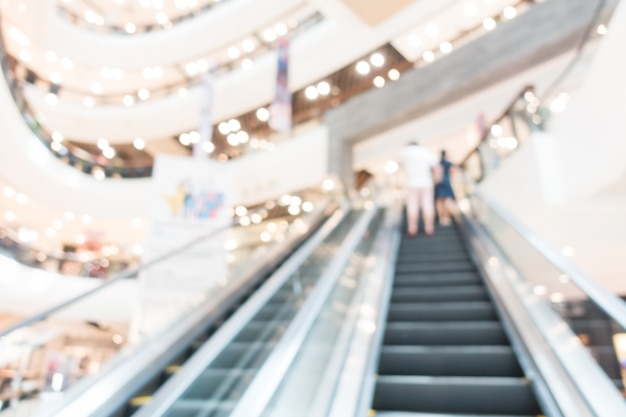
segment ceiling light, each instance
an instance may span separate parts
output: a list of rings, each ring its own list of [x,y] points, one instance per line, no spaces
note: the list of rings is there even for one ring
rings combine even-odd
[[[63,141],[63,136],[60,132],[56,131],[54,131],[51,136],[54,141],[59,142]]]
[[[241,46],[243,50],[244,51],[248,53],[253,51],[255,48],[256,47],[254,41],[250,39],[247,39],[243,41]]]
[[[66,70],[71,70],[74,66],[73,62],[69,58],[63,57],[65,58],[61,58],[60,63],[61,67]]]
[[[314,100],[318,98],[319,94],[317,88],[314,86],[308,86],[305,90],[305,94],[306,98],[310,100]]]
[[[232,146],[237,146],[239,143],[239,141],[236,133],[230,133],[227,137],[227,142]]]
[[[381,76],[376,76],[373,81],[374,85],[378,88],[382,88],[385,84],[385,79]]]
[[[435,54],[431,51],[429,50],[430,51],[425,51],[422,56],[425,62],[433,62],[435,58]]]
[[[495,124],[491,127],[490,131],[492,135],[497,136],[501,136],[503,133],[503,129],[500,125],[496,124]]]
[[[466,16],[473,16],[477,13],[478,9],[478,7],[475,2],[471,1],[469,1],[464,4],[464,12]]]
[[[597,27],[597,33],[600,35],[605,35],[609,32],[608,31],[607,27],[603,24],[602,24]]]
[[[286,35],[288,30],[287,26],[283,23],[279,23],[274,26],[274,30],[275,32],[278,36],[282,36]]]
[[[142,222],[140,218],[132,218],[131,220],[131,224],[133,228],[139,228],[142,226]]]
[[[87,107],[92,107],[95,103],[93,98],[88,96],[87,96],[83,98],[83,105]]]
[[[262,107],[263,108],[259,108],[256,112],[257,119],[264,122],[268,121],[270,116],[270,112],[266,108]]]
[[[188,133],[182,133],[179,137],[179,141],[182,145],[187,146],[191,145],[191,141]]]
[[[185,69],[188,75],[193,75],[197,74],[198,70],[197,66],[195,62],[190,62],[186,64]]]
[[[15,189],[11,187],[7,186],[5,186],[3,190],[3,192],[5,196],[10,198],[14,196],[16,193]]]
[[[118,80],[122,79],[123,77],[123,71],[119,68],[115,68],[111,70],[111,75],[113,79]]]
[[[230,133],[230,128],[228,123],[226,122],[221,122],[218,126],[218,130],[221,134],[226,135]],[[258,115],[258,112],[257,113]]]
[[[98,16],[94,11],[90,10],[89,10],[84,13],[84,18],[87,22],[91,24],[95,24],[98,20]]]
[[[108,159],[112,159],[116,154],[114,148],[110,147],[105,149],[104,149],[102,153],[104,154],[102,155]]]
[[[164,12],[158,12],[155,18],[156,22],[162,25],[166,24],[169,20],[169,19],[168,15]]]
[[[21,51],[19,55],[19,59],[24,62],[28,62],[32,61],[32,54],[30,51],[26,50],[22,51]]]
[[[189,138],[191,143],[194,144],[198,143],[200,139],[200,136],[198,132],[196,131],[193,131],[189,132]]]
[[[240,130],[241,129],[241,125],[239,121],[236,119],[232,119],[228,121],[228,125],[231,132],[236,132]]]
[[[150,97],[150,93],[147,89],[143,88],[139,90],[138,90],[137,94],[140,99],[142,100],[146,100]]]
[[[439,29],[436,25],[432,24],[430,24],[425,28],[425,32],[428,37],[432,38],[436,38],[439,34]]]
[[[325,81],[324,81],[317,83],[317,91],[318,91],[320,95],[325,96],[331,93],[331,87],[329,83]]]
[[[398,80],[400,76],[400,72],[397,69],[393,68],[389,70],[388,75],[389,79],[393,81],[394,81]]]
[[[99,82],[95,82],[91,84],[91,91],[95,94],[100,94],[103,92],[103,88],[102,84],[98,83]]]
[[[399,167],[398,163],[395,161],[391,160],[386,162],[384,168],[387,173],[392,174],[396,173],[398,171]]]
[[[253,68],[254,66],[254,64],[252,60],[248,58],[245,58],[242,62],[242,68],[245,70],[249,70]]]
[[[507,6],[509,7],[504,8],[503,13],[503,17],[508,20],[515,18],[517,16],[517,12],[516,8],[512,6]]]
[[[215,149],[215,145],[211,142],[207,141],[202,144],[202,148],[205,153],[212,153]]]
[[[56,53],[52,51],[46,51],[44,56],[45,56],[46,61],[47,61],[50,63],[55,63],[58,61],[58,57]]]
[[[75,213],[71,211],[67,211],[64,213],[64,217],[66,221],[73,221],[75,218]]]
[[[143,150],[145,147],[145,142],[142,138],[136,137],[133,142],[133,146],[138,150]]]
[[[270,29],[266,29],[263,33],[263,37],[267,42],[271,42],[275,40],[276,38],[276,34],[273,29],[269,28]]]
[[[243,144],[248,142],[249,138],[249,136],[247,132],[243,131],[239,131],[236,135],[237,135],[237,139],[239,144]]]
[[[368,74],[370,71],[370,66],[367,62],[363,61],[359,61],[356,65],[356,70],[359,74],[364,75]]]
[[[134,97],[130,95],[125,95],[123,98],[123,104],[127,106],[131,106],[134,102]]]
[[[313,203],[309,201],[306,201],[302,203],[302,209],[303,211],[308,213],[313,211],[314,207]]]
[[[11,222],[15,221],[16,219],[16,215],[15,213],[11,211],[7,211],[4,216],[6,221]]]
[[[104,170],[99,166],[95,166],[92,170],[92,174],[96,180],[104,180],[106,177]]]
[[[410,46],[415,48],[420,46],[422,41],[421,38],[417,35],[415,34],[409,35],[408,42]]]
[[[81,216],[81,222],[84,224],[88,224],[92,223],[92,217],[86,214],[85,214]]]
[[[112,71],[111,69],[107,67],[104,67],[100,69],[100,74],[102,78],[106,79],[110,79],[112,76]]]
[[[62,144],[61,146],[61,143],[56,141],[52,141],[50,145],[51,149],[56,152],[59,152],[63,150],[64,148]]]
[[[235,214],[238,216],[243,216],[247,214],[247,208],[244,206],[237,206],[235,209]]]
[[[178,96],[182,98],[187,96],[188,94],[188,90],[186,88],[182,87],[178,89]]]
[[[11,27],[9,31],[9,36],[13,39],[21,46],[25,47],[29,45],[30,43],[30,39],[22,32],[17,28],[15,27]]]
[[[104,138],[99,138],[97,141],[97,146],[100,150],[104,150],[108,148],[110,146],[108,140]]]
[[[20,204],[25,204],[29,201],[28,196],[22,193],[18,193],[16,196],[16,201]]]
[[[234,47],[230,47],[227,52],[228,57],[231,59],[236,59],[240,56],[240,52],[238,48]]]
[[[381,67],[385,64],[385,60],[384,56],[380,53],[375,53],[371,55],[370,60],[371,64],[376,67]]]
[[[58,98],[56,94],[52,93],[48,93],[45,97],[46,102],[50,105],[54,105],[58,104]]]
[[[450,53],[452,50],[452,44],[449,42],[445,41],[441,43],[439,47],[440,51],[445,54]]]
[[[51,238],[56,236],[56,230],[55,230],[52,228],[47,228],[45,232],[48,237],[52,237]]]
[[[483,25],[484,29],[489,30],[489,31],[494,29],[496,27],[496,23],[494,19],[489,17],[490,18],[485,18],[483,21]]]
[[[124,27],[127,33],[131,34],[135,33],[136,29],[136,25],[133,23],[131,22],[127,22]]]

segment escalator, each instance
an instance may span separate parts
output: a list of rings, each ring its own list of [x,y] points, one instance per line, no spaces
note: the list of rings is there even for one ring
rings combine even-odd
[[[379,360],[372,407],[378,416],[422,416],[426,413],[449,413],[458,416],[494,415],[501,416],[534,416],[542,413],[531,384],[525,376],[485,285],[478,270],[470,258],[457,227],[438,227],[434,236],[419,235],[415,238],[403,237],[399,247],[392,290]]]

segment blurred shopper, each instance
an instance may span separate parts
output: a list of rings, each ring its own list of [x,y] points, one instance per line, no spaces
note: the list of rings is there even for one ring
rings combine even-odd
[[[416,142],[411,142],[403,150],[401,156],[401,163],[404,169],[406,196],[407,224],[407,233],[409,237],[413,237],[417,235],[420,210],[423,218],[425,231],[427,235],[432,235],[434,231],[435,212],[434,205],[434,192],[433,169],[437,164],[437,160],[435,154],[430,150],[421,146]]]
[[[458,223],[459,217],[459,213],[454,194],[451,184],[450,177],[451,172],[455,166],[446,158],[446,150],[441,150],[441,158],[439,163],[441,167],[441,179],[437,184],[435,188],[435,197],[437,213],[439,219],[439,223],[444,226],[450,225],[453,217]]]

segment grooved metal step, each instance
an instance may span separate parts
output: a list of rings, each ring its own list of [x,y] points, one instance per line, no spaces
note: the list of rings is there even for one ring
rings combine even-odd
[[[402,302],[408,302],[463,301],[488,301],[488,296],[486,290],[480,285],[443,287],[412,288],[405,288],[397,289],[392,293],[391,303]]]
[[[495,311],[491,303],[484,301],[470,301],[468,302],[444,302],[436,303],[432,302],[410,303],[395,303],[390,306],[388,312],[388,321],[392,322],[401,321],[479,321],[483,320],[490,321],[494,321],[498,319]]]
[[[387,324],[384,339],[384,345],[425,345],[429,346],[438,345],[508,345],[508,340],[500,322],[393,322]]]
[[[534,415],[541,413],[531,388],[527,380],[520,378],[492,377],[441,377],[419,376],[378,376],[374,398],[374,408],[389,409],[400,411],[412,411],[417,410],[429,412],[448,413],[469,413],[493,415],[493,414]]]

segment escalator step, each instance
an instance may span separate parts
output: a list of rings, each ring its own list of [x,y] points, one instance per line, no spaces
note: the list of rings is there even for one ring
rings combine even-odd
[[[465,250],[460,250],[452,252],[450,251],[440,252],[432,252],[428,253],[412,252],[408,251],[399,255],[397,259],[396,264],[400,265],[400,264],[416,262],[423,261],[446,261],[467,260],[471,259]]]
[[[451,272],[459,272],[474,271],[476,266],[470,261],[441,261],[437,262],[429,262],[407,263],[400,264],[396,266],[396,272],[399,273],[415,272],[426,273]]]
[[[414,412],[392,411],[378,411],[370,413],[371,416],[382,417],[485,417],[485,414],[460,414],[456,413],[452,414],[446,413],[430,413]],[[541,415],[529,415],[525,416],[515,415],[505,415],[501,414],[493,415],[493,414],[488,417],[545,417]]]
[[[479,321],[481,322],[423,322],[419,323],[403,322],[388,323],[385,330],[384,345],[452,345],[456,346],[467,345],[475,346],[486,345],[496,345],[505,346],[509,344],[504,330],[499,322]]]
[[[397,288],[392,292],[391,303],[402,302],[428,302],[451,301],[488,301],[488,296],[486,290],[481,286],[476,285],[474,286],[436,287],[414,288]]]
[[[419,376],[379,376],[375,390],[373,408],[377,410],[414,411],[441,413],[454,413],[504,415],[535,415],[541,413],[528,380],[518,378],[486,377],[441,377]]]
[[[419,303],[395,303],[389,306],[387,321],[391,322],[404,321],[477,321],[496,321],[498,318],[493,307],[490,302],[476,301],[462,302],[444,303],[446,302],[432,303],[425,302]]]
[[[231,401],[195,400],[180,399],[178,399],[163,417],[196,417],[200,415],[209,415],[212,417],[226,417],[230,415],[237,402]]]
[[[451,272],[449,273],[426,274],[422,273],[397,273],[394,282],[394,287],[429,285],[456,285],[466,283],[470,283],[472,284],[483,283],[477,272]]]
[[[203,371],[199,377],[194,382],[186,391],[182,398],[189,400],[202,399],[207,400],[236,399],[241,397],[255,374],[256,370],[229,369],[225,370],[208,369]],[[222,398],[213,398],[219,391]],[[225,388],[224,384],[229,384]]]
[[[378,373],[385,375],[418,375],[441,376],[473,376],[496,377],[523,377],[523,373],[514,353],[510,347],[504,346],[439,346],[435,347],[413,346],[384,346],[381,352]]]

